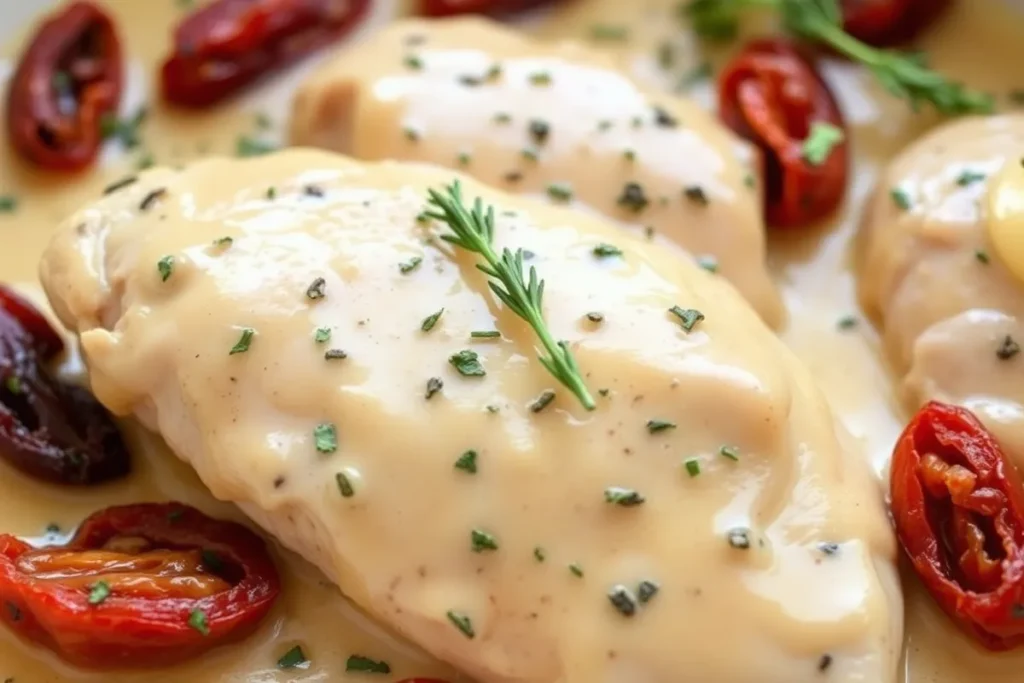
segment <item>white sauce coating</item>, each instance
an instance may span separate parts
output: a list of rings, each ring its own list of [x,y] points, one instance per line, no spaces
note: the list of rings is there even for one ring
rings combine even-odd
[[[111,408],[158,430],[218,498],[233,502],[290,548],[315,563],[369,614],[483,682],[677,682],[681,671],[698,672],[703,683],[811,683],[827,671],[830,682],[894,681],[902,630],[901,600],[893,566],[894,546],[881,500],[862,459],[846,445],[809,374],[723,280],[594,218],[493,191],[466,179],[466,193],[498,205],[497,245],[528,248],[546,284],[545,311],[556,338],[570,340],[590,388],[609,390],[587,414],[536,362],[534,333],[496,303],[470,256],[437,246],[437,227],[417,223],[427,189],[449,181],[454,173],[417,165],[355,163],[326,153],[298,150],[246,161],[210,160],[180,172],[159,169],[75,214],[59,230],[42,263],[42,281],[61,320],[78,331],[97,397]],[[645,579],[661,589],[629,619],[615,610],[607,595],[620,583],[635,594]],[[487,376],[463,377],[450,366],[449,356],[467,347],[478,352]],[[607,487],[634,488],[647,502],[629,508],[605,502]],[[318,452],[313,430],[325,423],[337,428],[337,451]],[[667,310],[676,304],[707,316],[687,333]],[[453,467],[467,448],[479,453],[476,475]],[[473,552],[472,530],[493,535],[497,550]],[[559,389],[554,403],[536,414],[530,404],[549,387]],[[247,352],[228,355],[245,326],[256,330]],[[470,640],[445,615],[450,609],[473,620]],[[599,259],[592,250],[597,243],[616,243],[623,255]],[[305,291],[318,276],[326,279],[325,298],[310,300]],[[167,192],[150,210],[140,210],[141,199],[158,187]],[[470,341],[471,330],[501,330],[500,340]],[[443,307],[445,313],[430,332],[421,331],[421,320]],[[163,282],[156,263],[173,255],[173,273]],[[427,380],[437,376],[444,390],[425,399]],[[343,348],[345,360],[325,361],[325,348]],[[340,494],[337,474],[344,473],[355,494]],[[676,426],[651,433],[650,420],[667,420]],[[331,328],[329,343],[313,341],[318,327]],[[743,526],[750,548],[728,538]],[[414,258],[423,262],[405,274],[399,266]],[[605,315],[598,325],[584,317],[595,309]],[[687,474],[686,460],[699,463],[699,475]],[[721,455],[722,446],[736,448],[737,460]]]

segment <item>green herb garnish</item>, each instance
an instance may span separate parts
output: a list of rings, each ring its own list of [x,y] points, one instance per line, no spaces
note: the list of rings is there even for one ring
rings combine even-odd
[[[95,583],[91,588],[88,598],[88,603],[91,605],[97,605],[103,603],[109,596],[111,592],[109,585],[104,581],[101,580]]]
[[[534,413],[538,413],[544,410],[547,406],[553,402],[556,396],[556,392],[549,389],[543,391],[529,406],[530,411]]]
[[[235,155],[242,158],[260,156],[277,151],[278,147],[271,143],[247,136],[239,136],[236,140]]]
[[[445,309],[442,308],[422,320],[421,329],[424,332],[428,332],[433,329],[436,324],[443,314]]]
[[[494,330],[477,330],[471,332],[469,337],[479,339],[498,338],[502,337],[500,331]]]
[[[683,309],[678,306],[674,306],[669,309],[669,312],[675,315],[680,321],[681,326],[687,333],[691,332],[696,325],[705,319],[704,315],[701,311],[694,309]]]
[[[498,550],[498,544],[496,538],[491,534],[479,529],[471,529],[471,547],[473,551],[478,553],[486,551]]]
[[[674,429],[678,426],[673,422],[660,419],[651,419],[647,421],[646,426],[648,430],[652,434],[671,429]]]
[[[389,674],[391,669],[388,663],[382,660],[375,660],[359,655],[350,655],[346,662],[346,671],[351,672],[360,672],[382,674]]]
[[[335,425],[331,423],[321,423],[314,427],[313,432],[316,450],[321,453],[334,453],[337,449],[337,431]]]
[[[175,260],[173,255],[167,255],[158,260],[157,267],[158,271],[161,277],[161,281],[166,282],[173,272],[174,262]]]
[[[468,638],[472,640],[475,636],[475,632],[470,618],[462,613],[452,610],[448,610],[446,615],[450,622]]]
[[[739,460],[739,449],[733,446],[728,445],[724,445],[720,447],[719,452],[720,455],[730,460],[737,461]]]
[[[692,458],[685,461],[684,465],[687,472],[691,477],[695,477],[699,475],[701,471],[699,459]]]
[[[770,8],[779,11],[786,29],[799,37],[825,45],[869,68],[882,85],[894,95],[908,100],[913,108],[918,108],[922,103],[929,104],[942,113],[953,115],[992,112],[993,102],[991,95],[969,89],[928,68],[917,55],[872,47],[851,36],[842,27],[842,15],[838,0],[694,0],[680,6],[683,17],[691,20],[698,34],[711,39],[732,39],[737,35],[739,12],[749,8]]]
[[[958,186],[965,187],[977,182],[986,180],[987,174],[967,169],[961,172],[958,176],[956,182]]]
[[[536,268],[531,266],[528,279],[523,273],[523,250],[512,251],[506,248],[499,257],[492,246],[494,229],[494,209],[490,206],[485,209],[483,203],[478,197],[469,211],[462,202],[460,184],[456,181],[442,192],[430,190],[428,201],[432,208],[429,216],[448,225],[452,233],[442,235],[442,239],[473,253],[479,254],[485,262],[476,266],[491,278],[490,287],[495,294],[509,309],[532,327],[547,353],[539,356],[540,363],[561,383],[577,396],[584,408],[591,411],[596,405],[586,386],[567,342],[555,342],[543,317],[543,281],[537,275]]]
[[[581,578],[584,576],[584,571],[581,565],[577,562],[573,562],[568,567],[570,572],[576,577]]]
[[[0,195],[0,213],[12,213],[17,209],[18,201],[14,195]]]
[[[912,202],[908,193],[904,190],[900,188],[892,188],[890,191],[890,196],[895,205],[902,210],[909,210],[912,206]]]
[[[408,260],[399,264],[399,269],[402,274],[408,274],[417,268],[422,262],[422,257],[413,257]]]
[[[249,350],[255,331],[253,328],[243,328],[239,339],[229,352],[229,355],[233,355],[246,352]]]
[[[598,42],[620,42],[628,40],[629,36],[629,32],[628,27],[622,25],[602,24],[593,24],[588,31],[591,39]]]
[[[473,474],[477,474],[477,462],[478,454],[476,450],[469,449],[462,454],[454,463],[454,468]]]
[[[193,609],[190,614],[187,622],[189,626],[204,636],[209,635],[209,629],[207,615],[201,609]]]
[[[430,377],[426,383],[425,399],[429,400],[443,389],[443,380],[438,377]]]
[[[289,650],[277,660],[277,664],[278,668],[283,670],[302,667],[309,662],[302,649],[301,646],[296,645]]]
[[[458,352],[449,357],[449,362],[462,376],[481,377],[486,375],[486,371],[480,362],[478,354],[474,351],[466,349]]]
[[[533,556],[537,562],[542,563],[546,560],[546,554],[544,549],[540,546],[536,546],[533,551]]]
[[[326,327],[320,327],[315,330],[314,337],[314,341],[317,343],[325,343],[331,339],[332,333],[330,328]]]
[[[546,192],[551,199],[564,202],[572,200],[573,195],[573,191],[571,186],[567,183],[553,183],[548,185]]]
[[[845,134],[842,129],[832,124],[821,121],[813,121],[809,133],[802,146],[802,154],[804,159],[813,166],[823,165],[834,149],[845,141]]]
[[[605,489],[604,495],[606,503],[627,507],[639,506],[645,502],[645,497],[635,490],[621,487],[610,487]]]
[[[354,488],[348,476],[345,472],[338,472],[336,475],[336,484],[342,496],[346,498],[352,497],[355,493]]]
[[[605,243],[601,243],[593,247],[592,251],[593,255],[599,258],[603,258],[622,255],[623,253],[621,249],[613,245]]]

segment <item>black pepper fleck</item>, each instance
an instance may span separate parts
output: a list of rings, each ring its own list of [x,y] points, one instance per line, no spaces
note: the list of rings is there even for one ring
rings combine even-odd
[[[618,205],[629,209],[636,213],[642,211],[649,203],[642,186],[638,183],[634,182],[627,182],[624,186],[620,195],[617,200]]]

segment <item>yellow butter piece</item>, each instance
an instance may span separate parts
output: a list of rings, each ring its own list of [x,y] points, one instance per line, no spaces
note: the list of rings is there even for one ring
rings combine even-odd
[[[988,236],[997,257],[1018,279],[1024,281],[1024,165],[1019,158],[1007,162],[993,180],[990,185],[987,197],[987,226]]]

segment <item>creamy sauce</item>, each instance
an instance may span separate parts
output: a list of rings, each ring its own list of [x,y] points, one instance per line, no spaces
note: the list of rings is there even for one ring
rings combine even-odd
[[[828,70],[854,131],[854,156],[859,166],[846,208],[830,225],[808,233],[772,236],[769,252],[772,268],[784,290],[790,320],[782,338],[809,366],[845,425],[858,439],[877,472],[883,473],[891,444],[904,418],[873,334],[864,322],[851,330],[837,330],[836,321],[857,311],[849,265],[849,240],[880,165],[934,120],[910,115],[903,104],[886,99],[868,77],[842,64]],[[148,681],[350,680],[343,670],[345,657],[354,652],[388,659],[398,676],[435,674],[451,679],[445,668],[385,636],[345,602],[334,589],[322,586],[323,576],[285,550],[280,552],[286,577],[285,596],[264,628],[241,647],[216,652],[184,667],[146,674]],[[82,492],[34,484],[6,468],[0,473],[3,530],[39,537],[52,521],[68,529],[89,512],[112,503],[163,498],[181,499],[222,515],[235,515],[228,506],[216,504],[191,473],[156,438],[129,424],[138,470],[127,483]],[[14,193],[21,201],[16,213],[0,216],[0,273],[4,280],[34,284],[37,260],[54,227],[74,209],[97,196],[106,182],[125,173],[138,153],[123,159],[111,152],[109,172],[74,179],[41,177],[12,158],[8,145],[0,143],[0,193]],[[672,2],[622,3],[615,0],[585,0],[538,20],[538,30],[548,36],[586,37],[595,22],[627,26],[632,34],[628,43],[603,43],[604,48],[620,55],[633,73],[655,86],[674,86],[696,62],[694,45],[669,17]],[[922,42],[937,67],[1000,93],[1018,85],[1016,61],[1023,24],[993,2],[965,1]],[[959,635],[911,579],[905,582],[907,608],[906,683],[1017,683],[1024,668],[1024,654],[987,654]],[[294,71],[233,106],[198,115],[174,114],[151,102],[152,114],[143,128],[144,147],[161,163],[175,163],[207,153],[232,152],[237,135],[255,132],[255,111],[281,112],[295,83]],[[131,31],[125,32],[133,82],[127,113],[148,96],[151,65],[166,49],[168,28],[179,11],[172,0],[106,2]],[[0,631],[0,677],[35,683],[81,680],[123,682],[137,680],[138,674],[86,674],[69,670],[44,653],[26,647]],[[310,670],[286,673],[273,667],[278,655],[300,641],[315,662]],[[669,74],[658,67],[655,46],[668,38],[675,44],[676,66]],[[395,7],[379,2],[380,10],[365,31],[384,23]],[[12,41],[5,54],[17,54],[18,40]]]

